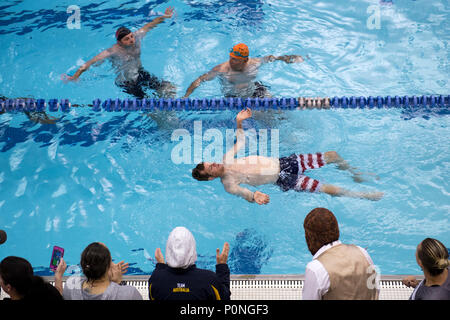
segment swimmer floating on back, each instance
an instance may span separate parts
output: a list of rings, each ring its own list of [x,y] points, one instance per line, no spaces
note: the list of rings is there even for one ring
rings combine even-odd
[[[216,77],[218,77],[222,87],[224,97],[234,97],[249,98],[247,97],[259,98],[270,97],[267,87],[260,82],[254,81],[257,75],[258,70],[260,66],[266,63],[280,60],[289,63],[300,63],[304,61],[303,57],[296,55],[275,56],[271,55],[260,58],[249,58],[249,50],[246,44],[239,43],[230,50],[229,56],[229,60],[223,63],[218,65],[208,72],[204,74],[191,83],[186,92],[184,98],[189,97],[192,93],[202,82],[212,80]]]
[[[131,32],[127,27],[119,27],[116,32],[116,38],[117,42],[110,48],[105,50],[84,64],[71,76],[64,74],[62,76],[62,81],[76,81],[84,71],[85,72],[93,64],[101,64],[106,58],[111,61],[117,75],[115,82],[117,86],[121,87],[125,92],[134,96],[140,99],[146,97],[145,89],[148,88],[155,90],[158,97],[173,97],[175,94],[175,86],[171,83],[166,81],[160,80],[155,76],[146,71],[142,66],[140,57],[141,51],[141,41],[148,31],[160,24],[167,18],[171,18],[173,14],[173,8],[169,7],[165,10],[165,15],[156,18],[135,32]]]
[[[236,118],[237,124],[237,140],[235,145],[224,155],[222,164],[205,162],[200,163],[192,170],[192,177],[200,181],[209,181],[219,177],[225,189],[229,193],[242,197],[250,202],[255,202],[260,205],[269,203],[270,196],[259,191],[254,192],[239,185],[244,184],[255,186],[266,184],[276,184],[281,187],[283,191],[292,190],[298,191],[321,192],[334,196],[344,196],[374,200],[379,200],[383,196],[383,192],[369,192],[371,193],[349,191],[337,186],[322,183],[305,175],[304,170],[320,168],[326,164],[336,163],[340,170],[348,170],[357,177],[361,174],[355,172],[334,150],[323,153],[309,154],[294,154],[280,159],[254,155],[238,159],[233,158],[245,144],[245,134],[242,128],[242,121],[252,116],[252,111],[248,108],[239,112]]]

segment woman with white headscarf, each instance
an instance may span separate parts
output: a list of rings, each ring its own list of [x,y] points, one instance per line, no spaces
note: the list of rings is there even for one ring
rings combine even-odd
[[[169,235],[166,246],[166,263],[160,248],[156,249],[155,253],[155,257],[158,262],[149,280],[149,298],[152,300],[230,300],[230,271],[227,264],[227,260],[229,251],[229,245],[226,241],[221,252],[218,248],[216,251],[216,272],[197,268],[195,264],[197,259],[196,244],[195,240],[191,232],[184,227],[176,227]]]

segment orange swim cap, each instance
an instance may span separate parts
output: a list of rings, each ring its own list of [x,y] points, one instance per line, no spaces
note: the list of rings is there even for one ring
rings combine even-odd
[[[247,59],[249,55],[249,50],[247,46],[243,43],[238,43],[240,44],[236,44],[231,50],[230,48],[230,57],[236,58],[239,59]]]

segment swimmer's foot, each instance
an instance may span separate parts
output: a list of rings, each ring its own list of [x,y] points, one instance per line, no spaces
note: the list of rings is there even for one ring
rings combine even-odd
[[[337,186],[325,184],[321,186],[321,192],[327,193],[328,194],[332,196],[343,196],[355,198],[366,199],[374,201],[377,201],[381,199],[384,195],[384,194],[385,193],[376,191],[374,192],[361,192],[348,190]]]
[[[359,183],[363,183],[361,182],[367,181],[363,178],[362,174],[358,173],[356,175],[355,173],[352,177],[353,181]]]
[[[384,195],[384,193],[382,192],[372,192],[374,193],[369,193],[365,194],[365,196],[364,197],[369,200],[376,201],[380,200]]]
[[[379,178],[376,174],[368,172],[363,172],[359,171],[357,167],[353,167],[348,164],[348,162],[342,159],[339,159],[336,163],[338,169],[340,170],[344,170],[348,171],[352,174],[352,178],[355,182],[359,183],[363,182],[368,181],[369,176],[373,176],[377,180],[379,180]]]
[[[367,181],[369,181],[369,176],[375,177],[374,178],[375,180],[379,180],[379,178],[376,174],[368,172],[368,173],[361,172],[351,171],[353,175],[352,176],[353,181],[360,183]]]

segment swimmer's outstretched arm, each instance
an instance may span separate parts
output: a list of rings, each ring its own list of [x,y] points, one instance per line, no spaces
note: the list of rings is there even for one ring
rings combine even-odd
[[[290,55],[276,56],[270,55],[262,58],[260,58],[261,62],[264,63],[278,61],[283,61],[290,64],[291,63],[299,63],[304,62],[304,58],[302,56],[298,55]]]
[[[360,192],[350,191],[340,187],[332,185],[324,184],[321,188],[320,192],[323,192],[333,196],[343,196],[355,198],[361,198],[370,200],[375,201],[379,200],[383,197],[384,193],[382,192]]]
[[[242,121],[251,117],[252,117],[252,112],[250,108],[246,108],[246,109],[240,111],[236,117],[237,126],[236,137],[236,142],[232,148],[230,148],[223,157],[223,162],[229,162],[233,161],[234,157],[237,153],[245,144],[245,134],[242,127]]]
[[[161,23],[167,18],[171,18],[173,14],[174,8],[172,7],[168,7],[167,9],[166,7],[165,13],[164,15],[156,18],[150,22],[146,24],[141,28],[136,32],[139,32],[143,34],[141,35],[144,35],[150,30],[157,26],[157,25]]]
[[[213,68],[213,69],[206,73],[201,76],[192,82],[186,91],[185,95],[182,97],[185,98],[189,97],[196,88],[199,87],[202,82],[206,81],[210,81],[214,79],[218,74],[219,73],[220,65]]]
[[[66,81],[64,82],[70,81],[74,81],[78,80],[78,79],[82,73],[83,73],[90,68],[89,67],[95,63],[99,62],[109,57],[113,54],[113,52],[112,48],[110,48],[103,51],[99,54],[87,62],[82,65],[75,73],[73,76],[69,76],[66,74],[61,75],[61,80]]]
[[[263,193],[258,191],[252,192],[252,191],[237,184],[235,184],[224,182],[224,187],[227,192],[243,198],[249,202],[254,202],[260,205],[264,204],[268,204],[270,202],[270,198],[269,195]]]

